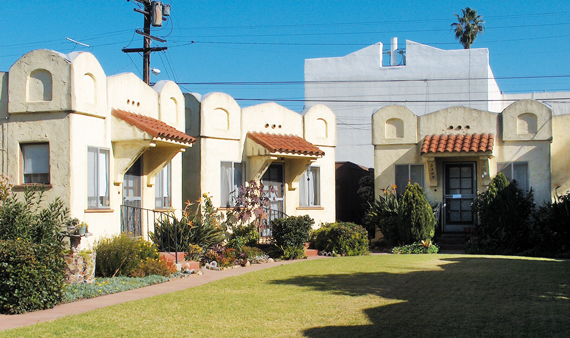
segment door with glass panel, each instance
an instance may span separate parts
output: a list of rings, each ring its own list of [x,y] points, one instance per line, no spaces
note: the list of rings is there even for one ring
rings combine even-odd
[[[122,228],[122,232],[134,236],[142,236],[142,221],[141,217],[142,211],[141,209],[142,205],[142,161],[140,157],[127,171],[124,176],[123,189]]]
[[[463,162],[459,163],[444,163],[444,207],[445,212],[444,223],[444,232],[462,232],[464,228],[474,226],[475,218],[471,206],[476,196],[476,167],[474,162]]]
[[[284,164],[271,164],[262,177],[262,182],[264,186],[264,190],[270,200],[269,204],[268,217],[266,221],[267,226],[274,219],[283,217],[284,213]],[[262,236],[271,236],[271,232],[269,228],[266,228],[262,234]]]

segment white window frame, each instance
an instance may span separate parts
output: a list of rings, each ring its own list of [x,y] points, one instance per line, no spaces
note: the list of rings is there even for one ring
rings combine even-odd
[[[243,184],[245,169],[245,165],[241,162],[221,161],[220,168],[220,207],[234,207],[238,194],[238,187]]]
[[[93,147],[88,147],[87,155],[87,169],[88,173],[87,178],[87,209],[106,209],[110,208],[110,157],[110,150],[105,148]],[[97,155],[91,158],[90,153],[96,154]]]
[[[319,207],[321,204],[321,188],[320,167],[316,166],[308,166],[306,171],[303,174],[299,182],[299,207]]]
[[[405,190],[408,183],[411,184],[418,183],[423,189],[425,184],[425,166],[422,164],[400,164],[395,166],[395,177],[396,191],[397,195],[402,195]],[[407,168],[407,179],[406,183],[402,186],[398,181],[398,168],[404,169],[402,168]],[[421,181],[413,180],[412,177],[412,167],[421,168],[421,173],[420,175]]]
[[[524,191],[528,191],[530,188],[530,184],[529,179],[530,175],[529,170],[529,163],[526,161],[517,161],[513,162],[505,162],[497,163],[498,171],[504,174],[509,182],[512,182],[514,179],[514,177],[519,177],[518,172],[516,175],[516,167],[520,166],[525,167],[525,181],[523,182],[517,180],[518,187]]]
[[[48,142],[41,142],[36,143],[21,143],[20,145],[22,164],[22,169],[21,182],[24,184],[50,184],[51,180],[50,176],[50,148]]]
[[[171,162],[168,162],[155,178],[155,209],[168,209],[172,207],[172,169]]]

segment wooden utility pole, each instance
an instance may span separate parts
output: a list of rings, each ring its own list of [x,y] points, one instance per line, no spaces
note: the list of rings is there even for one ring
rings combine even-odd
[[[163,16],[168,16],[170,11],[169,5],[163,5],[162,2],[150,0],[133,0],[144,5],[144,10],[136,8],[133,10],[144,15],[144,26],[143,31],[138,30],[134,31],[138,34],[143,35],[143,48],[123,48],[122,51],[126,53],[143,53],[143,80],[146,84],[150,84],[150,58],[151,52],[162,51],[167,50],[167,47],[151,47],[151,39],[164,43],[167,41],[151,35],[151,26],[162,26],[162,20],[167,20]],[[164,6],[168,6],[167,10],[163,11]]]

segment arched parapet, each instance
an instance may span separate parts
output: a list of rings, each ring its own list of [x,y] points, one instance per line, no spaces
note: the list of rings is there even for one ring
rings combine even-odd
[[[201,136],[208,137],[240,140],[241,122],[241,108],[233,98],[227,94],[216,92],[205,95],[202,99],[200,111],[200,132]]]
[[[552,136],[552,110],[540,102],[535,100],[520,100],[510,105],[502,112],[503,124],[503,141],[550,140]]]
[[[332,110],[325,105],[319,104],[309,108],[303,113],[304,127],[304,138],[313,144],[319,146],[337,146],[337,125],[336,116]]]
[[[9,99],[8,111],[10,114],[19,113],[40,112],[67,111],[72,109],[71,98],[71,62],[67,56],[54,51],[43,49],[32,51],[24,55],[12,65],[9,71],[9,86],[8,93]]]
[[[200,136],[200,118],[201,104],[202,96],[197,93],[184,93],[185,115],[185,133],[191,136],[196,137]]]
[[[103,117],[107,116],[107,78],[99,62],[91,53],[85,52],[71,53],[68,56],[71,61],[71,66],[72,92],[71,97],[72,109],[77,112]]]
[[[270,102],[244,108],[242,111],[242,126],[245,132],[251,132],[253,131],[266,133],[279,134],[291,134],[303,137],[303,119],[302,115],[278,104],[273,102]]]
[[[185,105],[184,96],[176,83],[168,80],[166,80],[157,82],[153,88],[159,93],[159,120],[160,120],[180,130],[184,130],[184,111]]]
[[[122,110],[151,117],[155,119],[160,119],[158,106],[159,94],[138,77],[132,73],[123,73],[107,77],[107,88],[108,106],[109,108]]]
[[[419,136],[422,138],[428,135],[441,134],[449,135],[460,134],[478,134],[489,133],[497,135],[498,131],[498,118],[499,114],[492,112],[461,106],[453,106],[418,117],[419,131]]]
[[[381,108],[372,115],[372,141],[373,145],[404,144],[413,144],[417,143],[418,137],[418,117],[410,110],[404,106],[394,105]]]

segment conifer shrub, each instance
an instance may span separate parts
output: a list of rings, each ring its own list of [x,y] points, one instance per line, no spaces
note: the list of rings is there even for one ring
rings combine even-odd
[[[273,248],[273,255],[277,256],[284,259],[291,259],[304,258],[304,244],[309,240],[311,228],[315,221],[307,215],[304,216],[293,216],[272,220]]]
[[[503,174],[499,173],[492,180],[487,190],[479,194],[473,204],[473,210],[477,213],[479,221],[475,231],[475,235],[468,243],[466,251],[472,253],[511,254],[527,250],[533,246],[531,235],[531,215],[534,209],[534,199],[532,189],[528,192],[523,192],[515,181],[509,183]]]
[[[426,198],[423,189],[416,183],[414,184],[409,184],[402,195],[398,210],[398,222],[399,234],[401,242],[405,244],[409,244],[425,240],[429,240],[434,236],[436,223],[432,208]]]
[[[333,252],[340,255],[352,256],[368,254],[369,250],[369,243],[367,230],[361,226],[353,223],[345,222],[339,222],[337,223],[330,223],[323,225],[319,229],[314,232],[313,236],[315,239],[315,248],[320,251]]]

